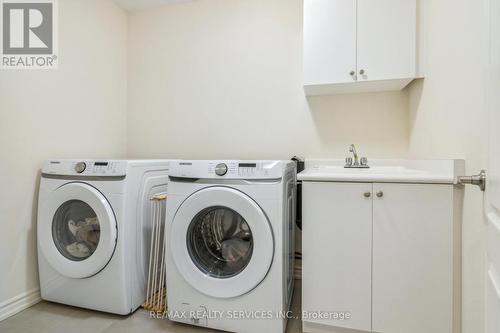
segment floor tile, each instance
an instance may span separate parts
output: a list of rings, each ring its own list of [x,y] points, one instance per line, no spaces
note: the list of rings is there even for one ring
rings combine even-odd
[[[138,332],[159,333],[177,333],[198,332],[202,333],[209,332],[213,332],[213,330],[177,323],[164,319],[151,318],[149,312],[141,309],[140,309],[132,315],[116,322],[103,332],[108,333],[134,333]]]
[[[0,332],[9,332],[19,328],[23,329],[27,331],[34,330],[41,332],[51,331],[58,323],[64,321],[69,313],[72,311],[72,308],[62,305],[58,305],[46,302],[41,302],[5,320],[0,323]]]
[[[177,323],[164,319],[150,318],[150,312],[140,309],[130,316],[121,316],[94,311],[48,302],[43,301],[1,322],[0,323],[0,333],[146,333],[205,333],[222,332],[215,330]],[[296,282],[291,308],[294,316],[300,316],[301,292],[300,280]],[[302,323],[300,319],[289,319],[287,326],[286,333],[302,333]]]

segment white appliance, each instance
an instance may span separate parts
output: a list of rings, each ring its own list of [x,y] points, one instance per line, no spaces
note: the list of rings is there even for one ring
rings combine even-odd
[[[124,315],[132,312],[144,302],[148,264],[151,203],[149,199],[156,194],[166,193],[168,178],[169,161],[83,160],[48,160],[43,167],[39,193],[38,216],[38,251],[40,286],[42,299],[75,306]]]
[[[245,333],[270,332],[279,333],[284,332],[293,289],[294,231],[295,220],[296,176],[295,163],[290,161],[175,161],[171,165],[166,218],[167,261],[167,296],[170,319],[176,321],[228,331]]]

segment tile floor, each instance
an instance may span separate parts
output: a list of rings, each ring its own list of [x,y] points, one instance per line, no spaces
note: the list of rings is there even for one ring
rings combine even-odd
[[[214,332],[213,330],[176,323],[166,320],[149,318],[149,312],[139,309],[134,314],[125,317],[88,310],[43,301],[5,320],[0,323],[0,333],[136,333],[157,333]],[[300,298],[301,292],[300,283],[296,283],[292,307],[294,314],[300,314]],[[287,326],[287,333],[302,333],[302,325],[299,319],[290,319]]]

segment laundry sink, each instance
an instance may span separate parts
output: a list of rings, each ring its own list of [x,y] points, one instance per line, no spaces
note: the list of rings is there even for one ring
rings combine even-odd
[[[376,159],[368,161],[370,168],[344,168],[344,160],[335,160],[316,159],[314,160],[306,160],[305,170],[298,174],[298,179],[304,181],[327,181],[350,182],[386,182],[419,183],[457,184],[457,176],[464,174],[464,160],[392,160]]]

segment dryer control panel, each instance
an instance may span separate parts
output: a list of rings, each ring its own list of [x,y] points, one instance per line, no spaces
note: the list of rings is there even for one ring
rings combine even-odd
[[[61,175],[68,176],[83,176],[104,177],[102,176],[112,177],[125,176],[127,168],[127,161],[121,160],[49,160],[44,163],[42,170],[43,174]]]
[[[284,173],[289,167],[293,167],[294,163],[291,161],[253,161],[245,160],[241,161],[235,160],[219,160],[215,161],[207,160],[192,160],[194,161],[181,160],[172,163],[169,175],[172,177],[206,179],[278,179],[282,178]]]

